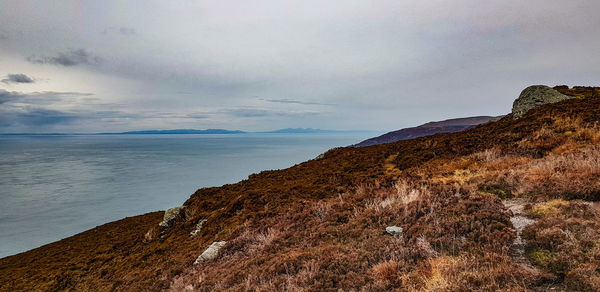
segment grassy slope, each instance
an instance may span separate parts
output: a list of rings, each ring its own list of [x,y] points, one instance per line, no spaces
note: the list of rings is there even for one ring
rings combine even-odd
[[[329,151],[323,158],[306,162],[284,170],[262,172],[236,184],[198,190],[186,203],[186,216],[178,221],[165,238],[144,242],[143,235],[159,222],[163,213],[157,212],[112,222],[63,240],[17,255],[0,259],[0,290],[26,289],[31,290],[127,290],[195,287],[202,289],[257,287],[293,288],[298,287],[326,288],[340,287],[348,289],[367,286],[373,289],[432,289],[446,285],[477,287],[488,283],[508,289],[535,287],[549,283],[563,283],[573,267],[560,266],[554,258],[558,245],[545,246],[536,239],[528,251],[534,264],[550,274],[526,270],[510,257],[510,244],[516,235],[496,190],[528,196],[534,191],[522,191],[522,186],[507,184],[488,170],[480,181],[456,169],[475,169],[454,164],[450,170],[443,167],[471,155],[493,149],[504,155],[515,155],[527,160],[544,158],[565,143],[568,135],[547,137],[528,143],[528,137],[545,129],[556,129],[558,121],[576,119],[582,127],[600,121],[600,100],[592,96],[598,93],[582,88],[571,90],[561,88],[561,92],[589,97],[562,102],[538,109],[515,121],[510,117],[462,133],[444,134],[364,148],[342,148]],[[194,267],[190,264],[211,243],[218,240],[229,240],[219,259]],[[405,230],[405,236],[399,240],[381,233],[387,224],[400,224]],[[439,274],[457,273],[458,265],[478,272],[471,275],[462,272],[454,278],[465,281],[451,284]],[[397,198],[386,205],[386,198],[402,194],[401,188],[408,189],[406,196],[417,189],[419,195],[410,200]],[[192,238],[188,234],[200,218],[207,220],[199,236]],[[538,238],[531,228],[524,231],[524,238]],[[598,199],[593,187],[586,193],[587,199]],[[578,268],[594,270],[593,263],[587,261]],[[551,215],[569,217],[571,213],[558,212]],[[516,273],[522,281],[505,275]],[[537,223],[560,219],[543,218]],[[530,201],[531,209],[538,203]],[[498,264],[509,267],[503,271]]]

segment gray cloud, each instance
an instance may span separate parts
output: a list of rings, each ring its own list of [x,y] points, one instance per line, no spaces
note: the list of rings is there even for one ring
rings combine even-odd
[[[27,104],[25,105],[12,105],[0,107],[0,132],[45,132],[74,125],[75,123],[86,122],[97,123],[104,120],[138,120],[145,117],[142,115],[129,113],[118,111],[96,111],[88,109],[70,110],[60,110],[49,108],[45,105],[35,104],[31,105]]]
[[[68,51],[59,53],[55,56],[40,56],[32,55],[26,58],[29,62],[37,64],[45,64],[60,65],[68,67],[68,66],[85,65],[98,65],[102,63],[103,59],[99,57],[92,54],[84,49],[73,49]]]
[[[26,93],[20,92],[8,91],[0,88],[0,105],[5,103],[16,102],[33,105],[54,104],[64,102],[72,102],[72,98],[84,98],[89,102],[89,96],[93,96],[93,93],[67,92],[55,92],[51,91],[37,92]]]
[[[48,97],[52,96],[61,97],[70,97],[87,96],[91,96],[95,95],[94,93],[76,92],[61,92],[47,91],[43,91],[41,92],[34,92],[27,95],[31,96]]]
[[[285,111],[269,109],[257,108],[237,108],[233,109],[228,109],[220,111],[232,116],[246,118],[276,117],[278,116],[281,117],[299,117],[303,116],[316,115],[320,112],[310,111]]]
[[[6,83],[33,83],[36,81],[35,80],[28,76],[24,74],[9,74],[8,73],[7,78],[1,80],[1,82]]]
[[[19,99],[24,97],[24,95],[20,93],[16,92],[10,92],[3,89],[0,89],[0,105],[5,103]]]
[[[211,116],[207,114],[203,114],[194,113],[190,114],[185,115],[185,117],[193,119],[207,119],[211,117]]]
[[[29,110],[8,112],[4,111],[0,117],[0,126],[5,127],[31,126],[40,127],[44,127],[74,122],[82,117],[68,113],[55,110],[41,109],[33,109]]]
[[[108,118],[115,119],[138,119],[146,117],[143,114],[129,113],[114,110],[110,111],[91,111],[79,111],[78,113],[81,118],[90,119],[104,119]]]
[[[326,103],[314,102],[310,102],[297,100],[289,99],[259,99],[261,100],[274,103],[294,104],[309,105],[336,105],[334,104]]]

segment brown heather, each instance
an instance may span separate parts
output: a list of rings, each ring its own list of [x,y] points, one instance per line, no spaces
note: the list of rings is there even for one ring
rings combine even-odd
[[[443,134],[363,148],[339,148],[328,151],[323,157],[283,170],[262,172],[236,184],[198,190],[185,204],[187,212],[173,226],[166,237],[145,241],[143,235],[160,222],[162,213],[151,213],[110,223],[46,246],[0,260],[0,290],[80,290],[103,291],[160,290],[183,291],[416,291],[545,291],[551,289],[582,291],[600,291],[600,214],[596,204],[600,196],[600,99],[596,88],[577,87],[573,89],[557,87],[562,93],[580,97],[537,109],[516,120],[509,117],[461,133]],[[192,265],[196,257],[213,241],[227,240],[217,258]],[[513,225],[517,210],[506,206],[518,206],[524,216],[534,221],[519,234]],[[402,226],[403,236],[385,234],[385,226]],[[188,236],[199,219],[207,219],[197,237]],[[525,243],[521,248],[513,243],[521,237]]]

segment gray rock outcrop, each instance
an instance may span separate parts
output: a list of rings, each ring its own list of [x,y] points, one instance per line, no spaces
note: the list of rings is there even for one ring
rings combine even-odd
[[[177,207],[171,208],[165,211],[163,218],[163,222],[162,220],[159,224],[160,228],[161,227],[167,228],[170,227],[175,219],[180,216],[181,211],[184,209],[184,206],[179,206]]]
[[[166,237],[171,227],[174,223],[177,218],[180,218],[185,216],[182,214],[182,210],[186,207],[182,206],[178,206],[178,207],[171,208],[165,211],[164,215],[163,216],[163,220],[158,224],[160,231],[160,237],[162,238]]]
[[[219,251],[226,243],[226,241],[220,241],[218,242],[213,242],[199,257],[195,260],[194,265],[207,260],[213,259],[217,256]]]
[[[535,85],[525,88],[521,93],[519,97],[515,100],[513,104],[512,113],[514,118],[519,118],[521,117],[530,110],[544,105],[558,102],[564,100],[569,99],[574,97],[561,94],[561,93],[554,89],[544,85]]]

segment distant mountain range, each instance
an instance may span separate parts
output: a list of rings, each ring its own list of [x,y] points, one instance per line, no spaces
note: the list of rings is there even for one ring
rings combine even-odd
[[[113,133],[101,133],[104,134],[229,134],[252,133],[267,133],[294,134],[310,134],[343,133],[360,132],[358,131],[351,131],[329,130],[318,129],[308,128],[286,128],[277,130],[258,132],[249,132],[237,130],[215,129],[198,130],[190,129],[159,130],[130,131],[125,132]]]
[[[171,130],[149,130],[135,131],[131,131],[116,133],[100,133],[103,134],[234,134],[245,133],[247,132],[236,130],[214,129],[199,130],[191,129],[175,129]]]
[[[286,128],[277,130],[258,132],[249,132],[237,130],[215,129],[195,130],[197,129],[182,129],[160,130],[145,130],[135,131],[115,132],[91,133],[0,133],[0,135],[148,135],[152,134],[156,135],[181,134],[233,134],[254,133],[269,134],[267,133],[278,134],[323,134],[346,133],[376,133],[376,131],[365,131],[349,130],[345,131],[341,130],[328,130],[308,128]]]
[[[459,132],[473,127],[482,124],[486,123],[492,120],[501,118],[502,116],[495,117],[491,116],[474,116],[476,117],[458,118],[441,121],[429,122],[419,126],[392,131],[377,137],[371,138],[354,145],[354,147],[363,147],[380,144],[388,143],[432,135],[438,133],[446,133]]]

